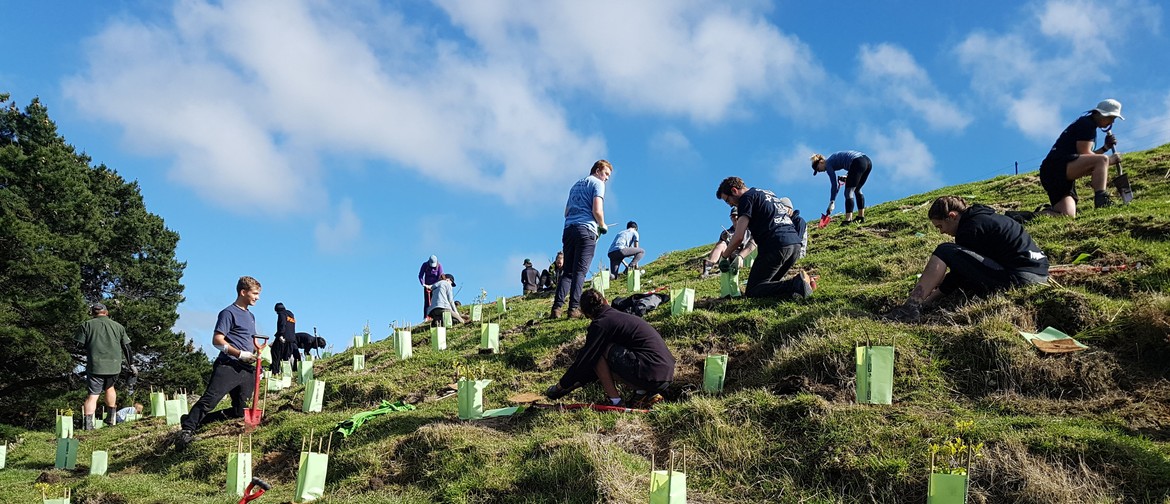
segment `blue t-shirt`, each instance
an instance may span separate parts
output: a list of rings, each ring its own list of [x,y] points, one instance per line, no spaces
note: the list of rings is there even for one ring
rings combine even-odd
[[[829,179],[831,188],[830,193],[830,201],[835,201],[840,186],[837,173],[838,170],[845,170],[847,175],[854,160],[866,155],[858,151],[849,150],[835,153],[827,157],[825,160],[826,173]]]
[[[429,310],[437,308],[441,308],[452,311],[455,311],[454,299],[453,299],[451,282],[444,279],[433,284],[431,294]]]
[[[620,249],[628,247],[635,247],[634,242],[640,242],[640,238],[637,230],[632,228],[626,228],[626,229],[618,233],[615,238],[609,249],[609,252],[620,251]]]
[[[252,338],[256,333],[255,317],[249,310],[241,309],[233,303],[219,312],[214,332],[224,334],[228,343],[232,346],[242,351],[254,351],[254,343]],[[232,359],[238,359],[221,351],[220,356],[226,356]]]
[[[570,190],[565,211],[565,227],[581,224],[588,226],[596,235],[598,228],[598,223],[594,221],[593,210],[594,197],[604,198],[605,187],[603,181],[591,175],[576,182]]]
[[[751,188],[740,196],[738,204],[738,215],[749,219],[748,229],[751,233],[761,251],[771,251],[781,247],[800,243],[800,238],[791,216],[792,209],[784,204],[770,191]]]
[[[1057,163],[1064,164],[1076,158],[1077,154],[1076,144],[1080,141],[1089,141],[1095,143],[1097,126],[1091,115],[1083,115],[1063,130],[1046,157],[1043,163]]]

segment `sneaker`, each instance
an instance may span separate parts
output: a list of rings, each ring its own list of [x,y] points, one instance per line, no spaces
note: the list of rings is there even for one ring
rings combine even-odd
[[[192,431],[184,429],[179,432],[176,438],[175,442],[175,446],[177,450],[181,451],[186,449],[194,440],[194,434]]]
[[[558,319],[562,317],[563,313],[562,308],[558,307],[556,308],[552,308],[548,318],[551,319]]]
[[[1036,217],[1036,212],[1020,211],[1007,211],[1003,214],[1008,217],[1012,219],[1021,224],[1025,224],[1030,221]]]
[[[574,308],[569,310],[568,317],[572,319],[578,319],[585,318],[585,317],[579,308]]]
[[[854,219],[856,223],[860,224],[864,223],[865,220],[864,216],[860,216],[855,219]]]
[[[628,401],[628,407],[636,409],[650,409],[657,403],[664,401],[664,397],[660,394],[656,393],[651,395],[637,394]]]
[[[845,226],[853,224],[855,221],[855,219],[851,219],[847,220],[843,220],[841,221],[841,225]]]
[[[888,318],[892,320],[909,323],[915,322],[921,318],[921,308],[919,304],[907,302],[890,311],[886,316]]]
[[[1095,208],[1104,208],[1113,206],[1115,204],[1113,202],[1106,192],[1102,191],[1094,194],[1094,202]]]

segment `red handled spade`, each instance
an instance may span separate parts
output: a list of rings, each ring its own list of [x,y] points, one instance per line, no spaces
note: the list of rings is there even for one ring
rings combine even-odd
[[[255,374],[255,380],[252,407],[244,410],[245,429],[249,431],[258,427],[262,420],[263,410],[260,406],[262,402],[260,399],[261,390],[260,383],[262,375],[262,362],[261,353],[264,348],[268,346],[268,336],[258,335],[253,335],[253,341],[255,348],[256,367]],[[257,343],[258,340],[264,343]]]

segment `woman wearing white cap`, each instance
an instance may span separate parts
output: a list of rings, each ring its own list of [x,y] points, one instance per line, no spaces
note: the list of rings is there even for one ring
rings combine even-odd
[[[1121,115],[1121,104],[1115,99],[1106,99],[1077,119],[1063,131],[1042,163],[1040,170],[1041,183],[1049,197],[1051,207],[1043,211],[1048,214],[1075,217],[1077,198],[1074,180],[1091,175],[1091,186],[1094,191],[1094,203],[1096,208],[1112,206],[1112,202],[1105,190],[1108,166],[1116,162],[1116,154],[1109,156],[1104,154],[1117,143],[1112,133],[1107,133],[1102,146],[1094,150],[1097,127],[1108,132],[1117,118],[1124,119]]]

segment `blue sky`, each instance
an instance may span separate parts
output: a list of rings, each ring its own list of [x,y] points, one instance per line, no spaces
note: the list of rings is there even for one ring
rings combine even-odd
[[[141,185],[148,207],[181,235],[178,257],[188,263],[179,328],[200,345],[210,340],[215,314],[234,299],[235,278],[252,274],[265,286],[257,311],[260,332],[274,331],[273,304],[281,300],[297,314],[299,330],[317,329],[340,348],[368,321],[380,340],[392,321],[420,321],[418,266],[433,253],[456,278],[465,304],[485,288],[490,296],[519,294],[521,261],[528,256],[542,269],[559,248],[567,188],[601,157],[616,167],[607,188],[606,213],[609,222],[638,221],[648,256],[713,242],[726,219],[726,206],[713,196],[720,179],[732,175],[790,198],[814,218],[828,205],[827,182],[808,168],[808,155],[855,148],[869,154],[875,165],[865,191],[870,205],[939,187],[1035,168],[1063,127],[1103,98],[1119,99],[1127,119],[1115,128],[1121,150],[1138,150],[1170,142],[1170,77],[1164,7],[1146,0],[990,2],[713,2],[325,1],[0,1],[0,87],[21,107],[39,96],[69,143]]]

